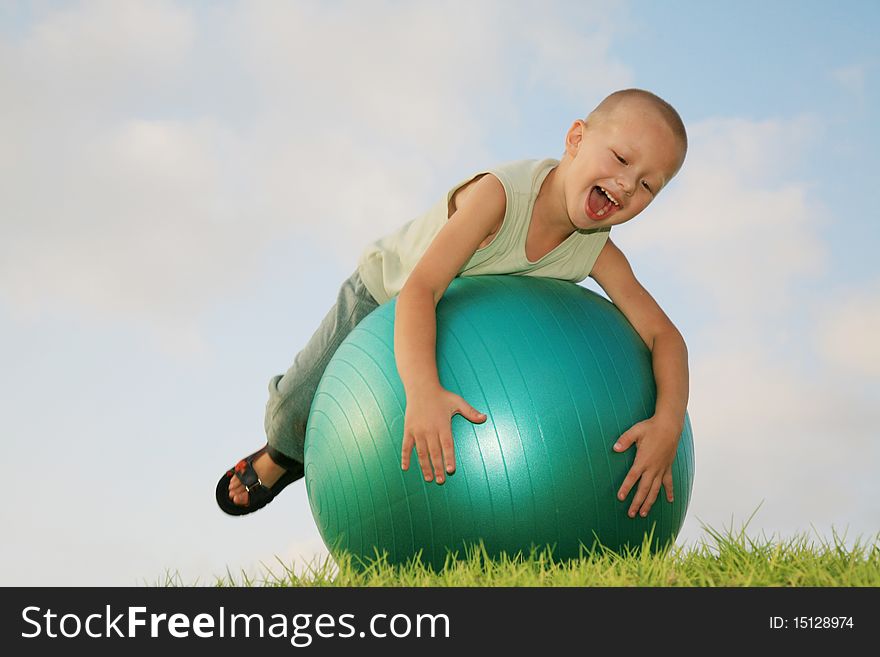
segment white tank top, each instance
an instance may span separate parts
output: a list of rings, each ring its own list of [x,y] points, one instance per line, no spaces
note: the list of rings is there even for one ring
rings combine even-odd
[[[576,231],[554,249],[536,261],[528,261],[525,251],[525,244],[534,203],[545,177],[560,161],[553,159],[518,160],[476,173],[455,185],[426,212],[390,234],[369,245],[359,259],[358,270],[366,288],[380,305],[399,293],[411,272],[434,238],[448,219],[448,208],[452,197],[458,189],[478,176],[487,173],[495,175],[503,185],[507,201],[502,225],[488,245],[477,250],[459,272],[460,276],[500,274],[539,276],[579,282],[587,278],[610,233],[610,227]]]

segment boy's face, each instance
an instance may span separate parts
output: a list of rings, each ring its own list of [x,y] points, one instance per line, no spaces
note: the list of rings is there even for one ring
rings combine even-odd
[[[653,109],[637,103],[622,103],[608,114],[590,122],[576,121],[567,134],[565,151],[573,157],[566,180],[565,189],[569,217],[577,229],[588,229],[619,225],[638,215],[656,196],[675,174],[680,166],[683,156],[682,144],[659,114]]]

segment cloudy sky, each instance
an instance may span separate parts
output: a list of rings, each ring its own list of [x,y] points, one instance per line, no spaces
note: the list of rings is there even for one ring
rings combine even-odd
[[[300,482],[253,517],[228,518],[213,503],[214,484],[226,467],[264,443],[263,414],[269,377],[284,371],[316,327],[365,244],[423,212],[453,183],[482,168],[519,158],[561,157],[566,129],[612,90],[636,85],[656,92],[678,108],[688,127],[692,146],[683,171],[643,215],[612,233],[639,277],[679,327],[689,345],[697,475],[681,544],[703,538],[702,524],[741,527],[754,512],[748,534],[872,540],[880,529],[880,214],[876,208],[880,61],[880,10],[875,2],[501,2],[369,2],[2,2],[0,6],[0,433],[6,460],[0,585],[129,585],[160,582],[169,570],[190,584],[296,559],[298,565],[325,553]]]

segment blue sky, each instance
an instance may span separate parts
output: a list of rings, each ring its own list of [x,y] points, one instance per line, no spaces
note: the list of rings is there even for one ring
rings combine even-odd
[[[642,282],[676,323],[688,342],[697,473],[693,499],[680,541],[698,541],[701,521],[716,527],[743,523],[760,504],[748,531],[787,536],[803,531],[868,538],[880,531],[879,464],[880,268],[874,255],[880,239],[875,201],[880,12],[876,3],[532,2],[310,2],[220,3],[12,2],[0,6],[0,352],[0,436],[14,465],[6,468],[10,502],[0,513],[9,532],[0,561],[0,584],[138,584],[177,570],[186,583],[273,563],[275,556],[300,563],[324,552],[301,485],[292,486],[266,510],[241,520],[224,517],[213,504],[213,484],[226,467],[262,444],[262,414],[269,377],[284,371],[320,321],[365,244],[419,214],[455,181],[492,164],[527,157],[560,157],[565,131],[609,92],[632,85],[653,90],[676,106],[688,126],[691,148],[682,173],[643,215],[612,233]]]

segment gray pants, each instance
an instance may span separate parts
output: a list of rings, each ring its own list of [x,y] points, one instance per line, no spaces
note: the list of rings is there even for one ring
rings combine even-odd
[[[365,287],[357,271],[340,286],[337,300],[306,345],[296,356],[294,362],[284,375],[276,375],[269,381],[269,399],[266,407],[265,426],[271,456],[282,465],[286,465],[284,457],[302,463],[306,428],[310,407],[322,375],[331,358],[343,340],[358,323],[379,305]]]

